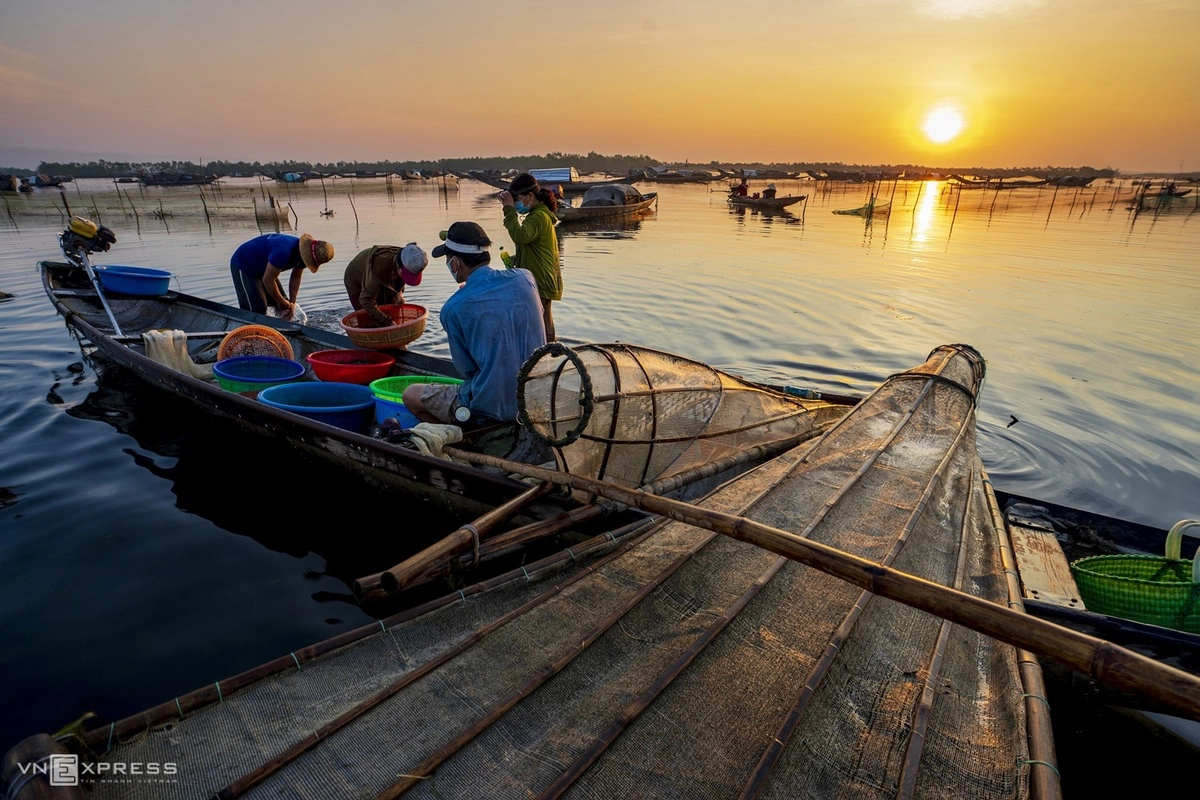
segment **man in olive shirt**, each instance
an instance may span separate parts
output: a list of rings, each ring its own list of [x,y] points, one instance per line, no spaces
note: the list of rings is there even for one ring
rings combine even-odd
[[[370,327],[385,327],[394,325],[395,321],[379,310],[378,305],[403,303],[403,293],[405,286],[417,286],[421,281],[423,271],[428,262],[428,256],[415,242],[401,247],[389,245],[376,245],[360,251],[349,263],[344,274],[344,284],[352,307],[356,310],[365,310],[370,319]]]

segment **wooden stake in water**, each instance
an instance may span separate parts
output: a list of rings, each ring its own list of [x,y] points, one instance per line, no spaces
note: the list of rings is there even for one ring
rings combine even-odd
[[[201,187],[197,187],[199,192],[206,218],[210,231],[211,233],[211,220],[205,199],[203,190]]]
[[[355,217],[356,223],[356,232],[358,227],[359,221],[352,197],[348,192],[347,196],[353,211]]]

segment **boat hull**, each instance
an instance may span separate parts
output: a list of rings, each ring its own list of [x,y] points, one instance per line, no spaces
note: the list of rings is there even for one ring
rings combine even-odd
[[[632,204],[612,206],[574,206],[560,205],[556,213],[559,220],[565,223],[619,218],[631,216],[651,210],[657,203],[657,193],[648,193],[643,196],[643,200]]]

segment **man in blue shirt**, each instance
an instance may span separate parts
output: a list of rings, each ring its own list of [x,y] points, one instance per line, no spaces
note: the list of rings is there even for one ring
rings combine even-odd
[[[445,257],[447,267],[460,287],[443,305],[439,319],[447,335],[453,363],[464,378],[462,385],[432,384],[413,384],[404,391],[403,403],[419,420],[473,426],[517,419],[517,376],[522,363],[546,341],[541,302],[533,275],[525,269],[493,269],[490,265],[490,240],[479,224],[463,220],[450,226],[443,242],[431,250],[434,258]]]
[[[291,320],[294,313],[304,267],[315,273],[322,264],[332,260],[335,251],[330,243],[318,240],[306,233],[298,237],[275,233],[261,235],[247,241],[238,247],[231,258],[230,268],[240,308],[265,315],[268,305],[280,311],[281,318]],[[283,272],[290,272],[288,293],[284,293],[280,278]]]

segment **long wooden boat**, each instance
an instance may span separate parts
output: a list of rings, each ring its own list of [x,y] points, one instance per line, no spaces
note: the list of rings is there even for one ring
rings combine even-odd
[[[648,182],[669,183],[706,183],[722,179],[722,176],[701,171],[687,172],[676,170],[669,170],[657,172],[648,169],[644,174],[644,180]]]
[[[892,377],[820,437],[728,482],[697,505],[562,473],[456,450],[451,457],[473,464],[493,464],[660,516],[623,526],[574,548],[164,702],[135,715],[60,737],[31,736],[5,755],[2,787],[16,800],[46,788],[46,774],[27,779],[17,766],[56,756],[74,761],[84,779],[73,797],[410,796],[883,797],[1057,798],[1062,796],[1039,657],[1048,657],[1121,690],[1135,688],[1200,718],[1200,680],[1114,644],[1026,615],[1006,523],[975,445],[975,407],[985,368],[977,352],[963,345],[945,345],[914,369]],[[118,776],[117,764],[171,764],[169,775]]]
[[[594,187],[621,184],[633,184],[645,179],[643,173],[631,173],[630,175],[603,179],[587,180],[545,181],[544,186],[551,186],[561,190],[564,196],[582,195],[589,189]],[[511,184],[511,178],[477,171],[472,171],[464,173],[454,173],[461,179],[471,178],[498,189],[507,190]]]
[[[1045,186],[1049,183],[1049,179],[992,177],[974,178],[954,174],[950,174],[947,178],[948,182],[960,189],[985,189],[994,191]]]
[[[265,325],[281,332],[292,347],[295,359],[304,364],[307,354],[320,350],[356,347],[346,336],[265,316],[173,291],[159,297],[108,297],[108,302],[123,332],[117,336],[84,270],[68,262],[40,262],[43,285],[54,306],[85,345],[116,365],[130,370],[149,385],[195,404],[206,415],[226,420],[244,432],[284,441],[299,454],[353,471],[381,489],[414,497],[456,516],[477,516],[528,488],[502,475],[435,458],[368,436],[338,428],[262,404],[253,397],[225,390],[215,381],[194,378],[148,357],[140,334],[158,329],[187,331],[189,352],[196,363],[215,362],[218,345],[228,332],[245,325]],[[418,374],[445,377],[459,377],[451,362],[408,351],[396,353],[396,374]],[[554,498],[547,498],[527,510],[535,518],[556,515],[568,507]]]
[[[246,433],[280,441],[301,456],[347,470],[375,487],[426,502],[455,519],[471,520],[515,498],[529,488],[504,471],[433,457],[374,436],[353,432],[268,406],[253,397],[225,390],[215,381],[193,377],[148,356],[141,334],[155,329],[186,331],[189,356],[197,363],[215,363],[220,342],[231,331],[244,325],[265,325],[281,332],[288,340],[296,360],[304,364],[307,355],[318,350],[356,348],[346,335],[282,321],[171,290],[158,297],[102,296],[93,287],[85,268],[76,263],[43,261],[39,264],[43,285],[52,303],[87,349],[132,372],[149,385],[193,404],[201,413],[225,421]],[[497,456],[520,454],[539,463],[553,456],[526,436],[515,422],[467,433],[464,447]],[[780,451],[769,447],[759,452],[743,453],[711,465],[711,474],[694,474],[695,483],[681,482],[668,491],[679,496],[692,496]],[[451,361],[407,350],[394,352],[393,375],[459,376]],[[578,501],[555,495],[540,497],[512,517],[514,524],[528,523],[557,516],[580,505]],[[825,398],[813,403],[797,399],[795,406],[815,420],[811,436],[833,420],[828,415],[834,407],[844,409],[850,398]]]
[[[770,198],[730,195],[728,199],[729,203],[736,206],[771,209],[782,209],[805,200],[808,195],[786,196],[779,196]]]
[[[213,174],[187,173],[153,173],[140,176],[139,181],[146,186],[181,186],[204,185],[212,184],[218,180],[220,176]]]
[[[642,199],[636,202],[622,205],[584,205],[576,206],[561,204],[557,207],[556,215],[560,221],[565,223],[580,222],[627,217],[639,214],[650,210],[657,204],[657,193],[651,192],[642,195]]]

